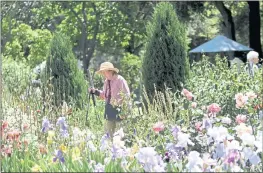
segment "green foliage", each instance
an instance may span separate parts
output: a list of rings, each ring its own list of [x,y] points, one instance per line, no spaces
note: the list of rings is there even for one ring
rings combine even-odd
[[[43,29],[45,30],[35,29],[37,30],[32,30],[30,26],[25,24],[20,24],[19,26],[13,29],[12,28],[12,33],[13,37],[11,42],[7,42],[4,54],[7,58],[16,60],[17,61],[22,61],[24,62],[32,68],[44,61],[47,55],[48,45],[51,38],[51,34],[50,31]]]
[[[140,58],[137,56],[129,53],[125,53],[123,58],[120,60],[120,64],[121,68],[120,67],[121,74],[126,80],[128,83],[130,90],[133,91],[139,87],[140,82],[140,78],[141,74],[140,72],[142,63]]]
[[[3,62],[2,70],[3,76],[3,86],[4,91],[6,89],[14,95],[19,96],[24,93],[30,81],[30,68],[25,64],[24,63],[15,61],[11,59],[4,59]]]
[[[165,85],[169,88],[174,92],[181,89],[181,83],[184,83],[188,73],[188,62],[186,50],[187,50],[186,33],[183,26],[178,19],[174,10],[172,6],[168,3],[160,3],[156,8],[154,13],[152,22],[148,23],[147,29],[148,41],[146,48],[145,56],[143,62],[143,69],[142,73],[145,87],[148,94],[151,95],[154,93],[154,84],[157,91],[164,91]]]
[[[50,49],[50,53],[47,59],[47,63],[46,70],[48,75],[46,79],[52,78],[51,83],[53,86],[54,95],[56,105],[60,105],[63,100],[70,103],[71,97],[75,103],[76,101],[77,108],[81,106],[84,101],[85,104],[87,93],[87,85],[84,76],[83,72],[77,67],[77,61],[72,51],[72,47],[71,43],[69,39],[66,35],[60,33],[56,33],[53,38],[51,42]]]
[[[185,87],[195,95],[195,99],[198,104],[205,106],[210,104],[215,103],[219,104],[222,108],[221,114],[229,115],[233,117],[237,114],[240,113],[240,109],[236,108],[235,98],[235,94],[240,93],[244,93],[249,91],[253,91],[257,94],[261,93],[261,87],[263,82],[262,77],[260,72],[256,73],[256,74],[253,80],[243,69],[245,67],[241,67],[241,71],[239,74],[236,66],[230,69],[228,68],[226,58],[221,58],[218,56],[216,56],[216,64],[211,64],[209,61],[209,57],[203,56],[202,61],[196,62],[193,63],[190,74],[190,77]]]
[[[249,113],[254,105],[246,104],[246,109],[236,109],[234,95],[240,92],[252,91],[258,94],[262,87],[262,71],[259,71],[253,79],[245,73],[238,74],[237,69],[228,69],[226,60],[217,58],[216,65],[212,64],[205,58],[201,61],[193,64],[191,69],[190,76],[185,87],[195,95],[194,100],[188,100],[185,96],[176,94],[166,88],[165,92],[157,92],[153,102],[150,102],[146,94],[148,109],[139,114],[136,109],[124,120],[118,124],[117,129],[123,128],[124,137],[118,140],[114,139],[114,144],[119,147],[125,146],[128,151],[131,151],[128,156],[124,156],[129,166],[122,166],[122,158],[116,157],[115,159],[108,162],[115,153],[110,150],[102,150],[106,144],[112,144],[105,141],[104,130],[102,124],[98,122],[97,115],[103,118],[104,105],[104,101],[99,101],[96,108],[90,106],[88,119],[89,125],[85,125],[84,115],[86,110],[82,109],[76,109],[75,105],[65,108],[64,112],[68,112],[72,111],[69,116],[65,116],[68,127],[69,138],[62,138],[58,126],[53,127],[54,134],[41,132],[42,124],[42,119],[38,119],[38,123],[35,122],[35,114],[39,118],[40,114],[35,111],[44,106],[40,100],[36,100],[30,103],[25,101],[12,105],[9,98],[4,100],[5,116],[8,120],[13,120],[16,124],[18,129],[27,122],[29,125],[30,129],[21,131],[21,135],[17,139],[22,142],[19,149],[15,144],[10,154],[3,153],[3,171],[15,171],[19,170],[36,172],[36,167],[40,171],[46,172],[69,171],[94,171],[97,164],[100,163],[105,166],[104,172],[143,172],[143,167],[134,156],[144,147],[154,147],[156,152],[162,157],[167,151],[167,146],[172,144],[179,145],[183,145],[180,141],[187,141],[175,136],[175,126],[181,134],[187,135],[194,145],[187,145],[185,148],[187,152],[196,151],[203,155],[207,153],[211,153],[217,147],[213,144],[207,145],[207,138],[200,138],[207,135],[207,128],[197,129],[196,123],[200,123],[207,118],[207,106],[213,103],[218,103],[222,110],[217,113],[215,118],[210,116],[209,120],[213,121],[213,128],[220,126],[226,128],[228,133],[235,138],[234,140],[239,141],[242,148],[248,147],[238,134],[242,129],[237,130],[240,125],[233,120],[230,124],[223,123],[223,118],[230,117],[234,118],[237,113],[247,115],[247,120],[244,125],[253,127],[253,135],[256,136],[257,142],[261,142],[258,135],[262,129],[262,119],[259,119],[258,112]],[[165,171],[169,172],[181,172],[186,169],[185,164],[189,163],[189,158],[183,158],[177,165],[171,162],[166,166]],[[54,153],[60,149],[65,160],[64,163],[53,162]],[[51,109],[50,114],[48,118],[53,125],[57,122],[57,118],[51,119],[50,117],[58,114],[55,109]],[[7,138],[3,138],[3,151],[7,151],[11,140]],[[158,121],[162,121],[164,129],[157,133],[154,127]],[[255,170],[261,170],[261,163],[253,167],[242,169],[248,172]],[[8,121],[8,129],[4,129],[4,137],[13,129],[10,121]],[[20,111],[13,109],[19,105],[23,105],[25,109]],[[40,146],[49,150],[40,151]],[[198,103],[196,107],[191,106],[194,102]],[[87,144],[87,137],[90,138]],[[32,99],[36,99],[32,94]],[[203,121],[202,126],[206,126]],[[218,164],[222,163],[218,160]]]

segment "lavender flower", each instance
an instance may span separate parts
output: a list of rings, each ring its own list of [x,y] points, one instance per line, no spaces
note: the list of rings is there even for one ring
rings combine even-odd
[[[117,158],[123,158],[128,155],[128,153],[126,149],[125,148],[121,148],[115,145],[113,145],[111,149],[112,155],[112,160],[115,160]]]
[[[63,156],[63,152],[60,150],[56,150],[56,155],[53,159],[53,162],[56,162],[58,160],[63,163],[65,162],[65,160]]]
[[[235,163],[239,160],[240,156],[238,150],[233,149],[235,150],[230,150],[227,156],[225,161],[227,164],[234,163]]]
[[[187,168],[190,172],[196,170],[200,170],[198,169],[203,168],[203,160],[204,159],[200,158],[200,153],[196,151],[191,151],[188,156],[188,163],[186,165]]]
[[[162,170],[163,171],[166,165],[163,161],[161,157],[156,152],[153,147],[143,147],[145,148],[140,148],[139,152],[138,152],[135,156],[140,164],[142,164],[144,168],[144,171],[149,172],[158,171]]]
[[[43,118],[42,126],[42,130],[40,130],[44,133],[46,133],[51,127],[51,125],[48,119],[47,118]]]
[[[177,137],[178,132],[180,132],[180,127],[178,126],[176,126],[172,128],[171,131],[174,138],[178,138]]]
[[[210,138],[211,138],[216,142],[221,142],[225,140],[229,136],[227,128],[223,127],[224,126],[221,126],[217,127],[209,128],[207,133]]]
[[[216,147],[215,152],[213,156],[213,159],[217,159],[225,156],[226,152],[226,150],[224,146],[223,142],[218,142],[217,144],[216,142]]]
[[[108,141],[108,140],[110,137],[108,134],[108,133],[104,135],[103,135],[101,139],[101,142],[100,151],[103,151],[109,148]]]
[[[136,137],[137,133],[135,127],[134,130],[134,134]]]
[[[105,172],[105,165],[103,165],[100,163],[99,163],[95,165],[94,172]]]
[[[169,158],[169,161],[177,161],[182,158],[183,154],[183,147],[176,146],[176,145],[172,143],[168,143],[166,146],[166,150],[168,151],[165,158]]]
[[[88,141],[87,144],[87,148],[88,148],[93,152],[97,151],[97,149],[94,145],[92,141]]]
[[[194,145],[194,143],[189,139],[190,135],[182,132],[178,132],[178,137],[177,135],[178,143],[175,145],[178,147],[185,147],[183,148],[187,147],[187,144],[192,145]]]
[[[58,127],[59,125],[62,130],[67,130],[68,126],[66,123],[65,118],[66,117],[59,117],[56,124]]]
[[[69,137],[68,131],[67,128],[68,130],[68,125],[66,124],[65,117],[59,117],[56,124],[58,126],[60,126],[60,130],[61,136],[65,138]]]
[[[69,137],[68,131],[66,130],[60,129],[60,133],[62,137],[67,138]]]
[[[112,154],[112,160],[114,160],[119,157],[119,152],[120,148],[116,147],[114,146],[116,145],[113,145],[111,150]]]
[[[250,163],[254,165],[258,165],[256,164],[260,163],[261,159],[259,157],[256,153],[257,152],[252,151],[251,148],[247,147],[243,149],[244,157],[245,157],[245,161],[249,160]]]
[[[263,111],[261,110],[260,109],[258,116],[260,121],[261,120],[263,119]]]
[[[262,131],[258,131],[257,134],[255,143],[254,143],[257,149],[256,153],[262,152],[262,145],[263,141],[261,140],[263,140],[262,135]]]
[[[212,123],[210,119],[208,118],[204,119],[203,118],[203,123],[201,124],[203,124],[202,128],[204,128],[208,130],[208,129],[212,128]]]

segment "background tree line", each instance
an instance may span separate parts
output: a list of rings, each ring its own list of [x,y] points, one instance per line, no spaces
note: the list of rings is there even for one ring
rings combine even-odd
[[[152,17],[154,9],[159,2],[155,1],[151,2],[97,2],[93,1],[81,2],[58,2],[36,1],[1,1],[1,50],[3,59],[11,59],[24,63],[32,68],[41,63],[46,59],[47,55],[48,45],[54,32],[60,31],[66,34],[70,39],[73,49],[74,54],[79,61],[82,62],[85,74],[88,67],[97,68],[100,63],[106,59],[111,61],[118,66],[125,77],[129,79],[132,90],[136,89],[140,82],[140,76],[138,72],[141,68],[142,56],[144,55],[146,42],[146,24]],[[259,52],[260,57],[262,57],[261,37],[262,29],[262,7],[263,3],[258,1],[230,2],[202,2],[174,1],[169,3],[172,3],[180,21],[186,28],[187,36],[188,50],[193,48],[210,39],[218,34],[222,34],[241,43],[249,46]]]

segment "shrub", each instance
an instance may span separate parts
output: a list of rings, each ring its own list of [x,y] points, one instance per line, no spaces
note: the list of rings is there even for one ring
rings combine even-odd
[[[4,88],[2,89],[6,89],[14,95],[19,96],[26,90],[27,86],[30,82],[30,69],[26,64],[22,62],[18,62],[14,60],[10,59],[4,59],[3,62],[3,84]]]
[[[122,75],[127,81],[130,88],[131,92],[137,89],[139,89],[141,74],[141,61],[140,57],[137,56],[129,53],[125,53],[123,58],[120,61],[121,68],[121,72],[125,72]]]
[[[169,88],[174,92],[181,90],[181,83],[184,83],[188,73],[188,63],[186,51],[187,47],[186,38],[186,34],[185,30],[183,26],[178,19],[176,14],[172,6],[168,3],[159,3],[155,9],[153,16],[153,20],[148,24],[147,29],[148,40],[147,40],[145,56],[143,60],[143,65],[142,72],[144,84],[147,92],[150,96],[153,95],[155,89],[154,86],[155,85],[157,91],[165,91],[165,85]]]
[[[216,64],[211,64],[206,56],[203,56],[202,60],[198,62],[194,62],[191,68],[189,81],[187,80],[185,87],[191,91],[195,95],[194,100],[197,100],[199,105],[208,105],[212,103],[216,103],[220,105],[222,109],[221,113],[233,117],[237,114],[240,113],[240,109],[236,108],[235,94],[240,93],[245,93],[251,91],[255,92],[259,97],[261,92],[262,80],[261,72],[256,73],[253,80],[244,70],[239,73],[236,67],[230,69],[227,65],[227,59],[216,56],[215,60]],[[243,69],[243,67],[240,68]]]
[[[51,83],[53,87],[55,103],[57,106],[61,104],[64,99],[67,103],[71,101],[75,102],[79,108],[86,100],[87,90],[87,85],[84,76],[83,72],[77,67],[77,61],[72,51],[72,46],[69,39],[66,35],[60,33],[56,33],[53,38],[51,42],[49,55],[47,59],[46,73],[48,78],[45,79],[51,79]]]

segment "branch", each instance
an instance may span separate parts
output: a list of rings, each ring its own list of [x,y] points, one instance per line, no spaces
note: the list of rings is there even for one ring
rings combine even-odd
[[[72,7],[70,4],[70,9],[72,13],[73,11],[73,13],[78,20],[79,22],[83,24],[82,19],[81,21],[81,17],[80,19],[77,13]]]

